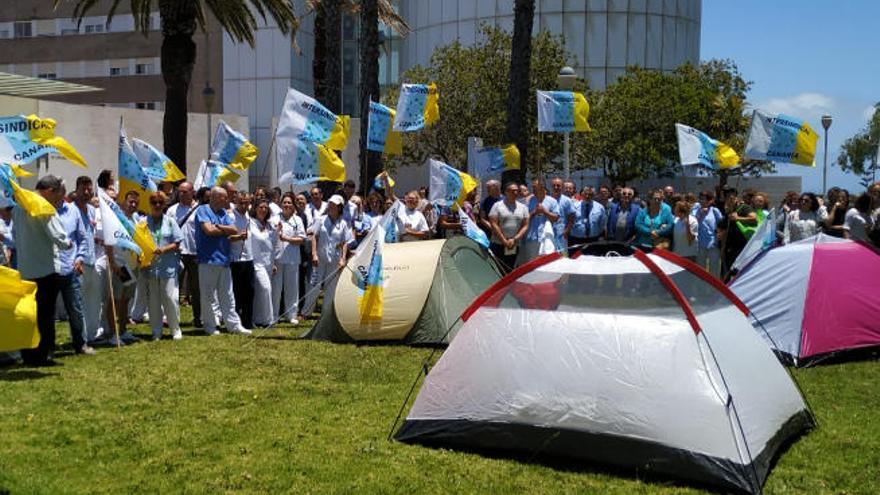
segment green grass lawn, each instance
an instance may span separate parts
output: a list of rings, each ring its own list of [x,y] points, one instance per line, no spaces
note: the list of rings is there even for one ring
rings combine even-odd
[[[362,347],[296,340],[304,325],[295,330],[288,326],[262,334],[257,338],[225,335],[211,338],[189,331],[183,341],[144,342],[121,349],[100,349],[97,356],[58,356],[62,366],[37,370],[17,367],[0,368],[0,493],[212,493],[233,492],[278,493],[702,493],[697,489],[665,482],[639,480],[636,476],[586,469],[562,468],[389,442],[386,437],[400,405],[429,350],[388,346]],[[795,444],[781,459],[765,486],[767,494],[877,494],[880,490],[880,365],[876,360],[798,370],[796,375],[819,419],[819,428]],[[138,326],[135,332],[147,338],[148,327]],[[59,325],[59,336],[68,330]]]

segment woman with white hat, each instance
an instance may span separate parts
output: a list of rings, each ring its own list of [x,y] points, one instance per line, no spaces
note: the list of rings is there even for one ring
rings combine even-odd
[[[342,217],[344,199],[339,195],[334,195],[328,200],[326,214],[316,222],[312,241],[312,272],[310,286],[302,312],[303,316],[309,316],[313,311],[319,291],[323,285],[324,296],[322,312],[328,309],[334,293],[339,273],[345,266],[348,250],[348,244],[354,239],[350,226]]]

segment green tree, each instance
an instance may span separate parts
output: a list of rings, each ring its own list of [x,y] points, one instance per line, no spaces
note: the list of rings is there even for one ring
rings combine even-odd
[[[635,67],[628,68],[626,73],[604,91],[592,91],[587,97],[592,103],[590,120],[593,131],[573,136],[575,163],[582,168],[601,168],[606,176],[617,184],[654,176],[667,177],[681,172],[674,123],[682,123],[696,128],[738,150],[742,150],[749,124],[749,117],[746,113],[746,97],[751,84],[743,79],[734,63],[727,60],[714,60],[695,66],[686,63],[669,73]],[[748,162],[730,172],[719,171],[723,183],[728,175],[755,174],[772,170],[772,164],[765,162]]]
[[[481,26],[478,43],[467,47],[457,42],[435,49],[428,67],[416,66],[406,71],[401,77],[402,82],[423,83],[436,82],[440,93],[440,119],[432,126],[418,132],[403,133],[404,154],[400,157],[386,158],[386,166],[393,167],[403,164],[421,164],[432,155],[452,165],[463,168],[467,160],[466,140],[468,136],[481,137],[487,146],[506,143],[508,83],[511,54],[511,34],[495,27]],[[522,165],[534,171],[549,170],[547,158],[560,155],[562,147],[561,136],[537,132],[536,89],[555,88],[557,71],[569,62],[570,58],[560,38],[543,31],[532,39],[528,100],[522,103],[525,110],[522,127],[525,131],[528,149],[532,151]],[[383,98],[387,105],[395,107],[400,90],[394,88]]]
[[[876,173],[878,169],[878,153],[880,153],[880,101],[874,107],[874,112],[870,121],[864,128],[844,142],[837,160],[838,165],[843,171],[853,173],[861,176],[861,184],[867,188],[876,178]]]
[[[535,7],[535,0],[516,0],[514,7],[514,27],[512,41],[512,54],[510,62],[509,79],[509,86],[507,104],[506,141],[516,143],[521,155],[521,159],[524,164],[528,161],[528,133],[525,124],[524,116],[528,110],[526,104],[529,99],[532,31]],[[522,182],[525,174],[521,171],[507,171],[502,175],[505,182],[512,180]]]
[[[187,97],[196,56],[196,47],[192,37],[198,28],[204,29],[208,13],[212,14],[228,34],[238,42],[246,42],[254,46],[254,34],[258,26],[255,14],[265,22],[270,17],[278,26],[282,33],[289,34],[299,25],[289,0],[130,0],[130,7],[136,26],[145,36],[149,35],[153,6],[158,3],[163,41],[161,49],[161,69],[166,88],[165,108],[163,126],[164,151],[185,174],[186,170],[187,117]],[[97,5],[106,5],[96,0],[52,0],[56,8],[66,2],[75,2],[73,18],[80,22]],[[111,0],[111,7],[107,17],[107,23],[111,21],[123,0]]]

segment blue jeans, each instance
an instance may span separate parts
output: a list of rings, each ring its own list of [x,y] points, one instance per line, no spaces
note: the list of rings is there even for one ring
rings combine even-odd
[[[59,289],[68,318],[71,334],[71,338],[74,349],[78,351],[85,345],[85,323],[82,298],[80,277],[74,273],[58,276],[59,285]]]

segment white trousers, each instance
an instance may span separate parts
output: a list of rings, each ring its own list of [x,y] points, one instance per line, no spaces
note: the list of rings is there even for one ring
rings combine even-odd
[[[148,300],[147,277],[142,272],[138,277],[134,296],[130,302],[130,318],[136,321],[143,321],[148,308]]]
[[[153,335],[161,335],[163,327],[163,314],[167,319],[171,333],[180,330],[179,322],[180,318],[179,299],[179,290],[177,277],[165,278],[157,278],[142,276],[146,281],[150,324]]]
[[[104,299],[103,292],[102,274],[98,272],[95,266],[83,265],[83,272],[80,277],[85,325],[86,340],[89,341],[95,340],[99,332],[103,332],[102,323]]]
[[[271,266],[268,267],[255,263],[254,268],[255,275],[254,282],[253,319],[256,325],[265,326],[271,324],[274,320],[274,292],[273,277],[271,273]]]
[[[697,253],[696,262],[699,265],[717,278],[720,278],[721,270],[721,262],[720,251],[717,247],[709,249],[699,248]]]
[[[276,263],[277,270],[272,279],[272,294],[273,308],[280,308],[280,320],[289,320],[297,317],[298,312],[299,292],[299,264]],[[284,293],[284,303],[281,305],[282,288]]]
[[[322,313],[328,311],[329,306],[333,299],[339,275],[337,271],[339,266],[338,262],[325,263],[322,260],[317,267],[312,266],[311,280],[309,286],[309,291],[305,299],[302,313],[305,317],[311,315],[314,310],[320,288],[323,284],[324,296],[322,308]]]
[[[231,269],[227,266],[220,266],[204,264],[199,264],[199,278],[202,319],[205,331],[211,333],[216,330],[217,321],[212,302],[213,297],[216,292],[216,298],[219,305],[222,317],[225,321],[227,330],[231,331],[242,328],[241,321],[235,310],[234,293],[233,295]]]

